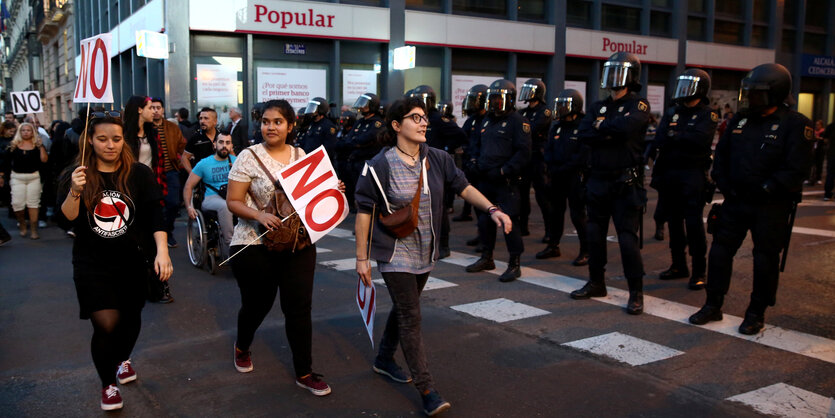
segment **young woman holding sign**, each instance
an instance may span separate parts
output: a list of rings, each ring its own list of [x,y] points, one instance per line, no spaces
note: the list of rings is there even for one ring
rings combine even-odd
[[[115,382],[124,384],[137,379],[129,358],[140,332],[142,310],[146,297],[148,268],[152,268],[162,281],[167,281],[173,270],[169,256],[162,216],[162,196],[150,169],[134,160],[133,154],[125,145],[121,119],[118,112],[95,112],[90,120],[86,142],[86,151],[79,154],[78,167],[72,171],[70,190],[61,207],[64,217],[72,222],[76,236],[73,246],[73,275],[80,307],[80,318],[91,320],[94,330],[91,344],[92,358],[102,384],[101,409],[114,410],[122,407],[122,399]]]
[[[265,206],[273,196],[275,187],[260,163],[276,178],[281,170],[305,155],[303,150],[292,147],[295,112],[286,100],[273,100],[264,104],[260,127],[264,142],[251,147],[237,157],[228,176],[227,207],[240,219],[234,230],[230,249],[232,269],[240,290],[242,303],[238,316],[238,333],[234,348],[234,364],[239,372],[246,373],[253,370],[250,348],[255,332],[271,309],[279,289],[281,309],[285,316],[286,334],[292,353],[297,385],[318,396],[328,395],[332,389],[312,369],[312,333],[311,312],[316,250],[314,244],[297,251],[270,252],[261,241],[258,224],[270,230],[280,225],[282,219],[257,208]],[[345,189],[340,181],[340,191]]]
[[[509,232],[511,228],[511,220],[476,189],[469,185],[463,172],[457,168],[448,153],[425,145],[428,122],[424,103],[415,97],[394,102],[386,114],[386,130],[382,138],[385,148],[368,162],[363,174],[358,180],[355,198],[358,208],[355,227],[356,235],[357,273],[366,286],[371,286],[371,268],[369,259],[376,260],[393,302],[393,308],[388,318],[373,370],[400,383],[412,382],[412,378],[401,370],[393,358],[399,341],[416,386],[422,396],[424,412],[431,416],[451,407],[434,388],[434,384],[427,368],[421,333],[421,321],[419,296],[438,257],[438,240],[443,212],[444,191],[447,187],[477,208],[489,213],[494,222]],[[419,193],[416,226],[411,232],[394,232],[382,224],[381,218],[413,203]],[[369,229],[373,229],[369,251]]]

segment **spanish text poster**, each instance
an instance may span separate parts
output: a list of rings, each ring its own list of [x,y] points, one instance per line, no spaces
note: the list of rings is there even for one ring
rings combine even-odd
[[[468,91],[474,86],[480,84],[488,86],[494,81],[503,77],[501,75],[493,76],[463,75],[459,75],[453,74],[451,79],[452,99],[452,103],[454,107],[454,114],[459,125],[462,126],[466,120],[461,113],[463,101]]]
[[[257,102],[282,99],[288,101],[294,109],[305,107],[309,100],[315,97],[326,97],[327,90],[326,69],[298,69],[257,67]]]
[[[361,94],[369,93],[377,94],[377,72],[370,70],[360,70],[344,69],[342,73],[342,96],[344,105],[352,105]]]
[[[664,106],[664,102],[665,88],[663,85],[648,85],[646,98],[650,105],[650,112],[657,115],[663,115],[665,110]]]
[[[197,64],[197,100],[199,106],[209,106],[213,105],[224,106],[233,106],[238,104],[238,73],[236,68],[230,66],[219,64]]]

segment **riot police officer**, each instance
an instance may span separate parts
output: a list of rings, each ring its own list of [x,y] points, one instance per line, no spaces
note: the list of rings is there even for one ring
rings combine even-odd
[[[529,105],[520,111],[521,115],[528,120],[531,126],[531,159],[523,172],[520,187],[521,206],[520,211],[520,229],[522,237],[529,235],[529,226],[528,221],[531,210],[530,201],[530,187],[534,188],[536,201],[540,208],[545,225],[546,232],[544,241],[548,241],[549,222],[550,220],[548,216],[550,203],[547,197],[546,175],[544,157],[544,147],[547,140],[552,117],[551,111],[548,107],[545,99],[546,87],[540,79],[529,79],[523,85],[520,92],[519,99],[525,102]]]
[[[455,122],[456,118],[454,115],[454,108],[453,103],[449,100],[443,100],[438,103],[437,110],[445,117]]]
[[[808,118],[788,108],[787,102],[791,102],[791,75],[786,68],[778,64],[763,64],[752,69],[740,83],[740,109],[729,122],[715,149],[715,158],[711,175],[725,198],[715,224],[709,258],[705,305],[688,319],[691,323],[699,325],[722,319],[722,305],[730,284],[734,257],[750,229],[753,242],[753,289],[744,319],[739,328],[740,334],[755,335],[764,327],[764,313],[767,307],[775,305],[779,274],[780,250],[784,251],[790,234],[789,220],[800,199],[803,181],[808,174],[814,131]]]
[[[409,91],[407,97],[417,98],[423,101],[426,106],[429,124],[426,130],[426,142],[429,146],[443,150],[451,154],[467,141],[467,137],[463,130],[452,120],[443,115],[436,107],[437,100],[435,92],[430,86],[421,85]],[[450,254],[449,241],[450,225],[449,208],[451,208],[454,200],[454,193],[447,191],[444,195],[444,209],[442,217],[441,234],[439,242],[439,258],[447,258]]]
[[[302,148],[306,153],[310,153],[319,147],[324,146],[330,157],[334,158],[334,146],[336,142],[336,136],[337,130],[336,126],[328,116],[330,108],[327,101],[323,98],[319,97],[315,97],[309,101],[305,111],[305,117],[312,118],[307,130],[298,141],[298,146]]]
[[[472,166],[470,153],[469,151],[470,145],[481,127],[482,122],[487,112],[486,107],[486,96],[487,86],[482,84],[478,84],[469,89],[462,103],[462,115],[467,117],[462,128],[467,136],[467,141],[464,146],[462,154],[463,170],[471,184],[478,184],[477,170]],[[470,204],[464,201],[462,213],[451,220],[458,222],[472,220],[471,212],[472,208]],[[478,237],[477,239],[468,241],[468,243],[475,241],[472,245],[478,244]]]
[[[644,272],[639,246],[639,230],[646,201],[646,191],[643,186],[643,160],[644,140],[650,115],[649,102],[636,93],[641,89],[640,78],[640,62],[634,54],[619,52],[611,56],[604,64],[601,87],[610,91],[610,96],[591,105],[579,128],[580,138],[590,146],[589,174],[586,186],[586,200],[589,220],[587,225],[589,257],[589,280],[582,288],[570,293],[573,299],[583,299],[606,296],[605,277],[605,266],[607,262],[606,238],[610,217],[614,222],[621,254],[621,259],[630,294],[626,309],[628,313],[637,315],[643,312],[642,283]]]
[[[371,158],[379,152],[381,148],[377,140],[377,134],[384,129],[382,120],[380,116],[380,99],[374,93],[365,93],[357,98],[353,106],[362,116],[355,124],[353,129],[345,136],[343,147],[351,151],[348,160],[348,180],[342,179],[346,185],[346,194],[351,206],[351,211],[355,210],[353,201],[356,182],[360,174],[365,161]]]
[[[663,207],[663,221],[668,224],[672,265],[658,276],[660,280],[687,278],[690,274],[684,249],[688,246],[692,261],[692,274],[688,285],[690,289],[697,290],[704,288],[707,246],[703,218],[703,209],[705,204],[708,182],[706,174],[711,162],[711,147],[719,116],[709,105],[708,94],[710,87],[710,77],[704,70],[690,69],[679,75],[673,95],[676,105],[667,111],[659,125],[654,138],[658,153],[653,169],[651,186],[658,191],[658,206]]]
[[[551,204],[546,225],[551,229],[545,233],[551,238],[545,249],[536,254],[537,260],[561,256],[559,245],[563,233],[566,204],[568,200],[571,221],[576,229],[580,245],[579,255],[571,262],[575,266],[583,266],[588,264],[587,221],[582,182],[588,159],[588,146],[580,140],[579,129],[580,120],[585,116],[582,96],[577,90],[566,89],[555,98],[553,113],[557,119],[549,131],[549,138],[546,143],[544,157],[549,172],[548,199]]]
[[[519,180],[525,166],[530,158],[530,125],[515,109],[516,90],[514,84],[508,80],[500,79],[492,83],[488,88],[486,104],[488,113],[470,147],[471,163],[479,172],[480,181],[478,189],[502,210],[510,216],[514,224],[510,233],[504,235],[510,257],[507,269],[498,279],[503,282],[510,282],[521,276],[520,257],[524,249],[518,223],[520,211]],[[496,224],[491,222],[490,213],[479,213],[479,233],[484,249],[479,260],[465,268],[468,273],[494,269],[493,253],[496,237]]]

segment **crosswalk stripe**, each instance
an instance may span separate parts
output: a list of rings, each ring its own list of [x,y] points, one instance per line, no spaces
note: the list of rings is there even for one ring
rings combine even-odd
[[[606,334],[561,344],[569,347],[599,355],[605,356],[633,366],[637,366],[663,360],[684,354],[684,352],[645,340],[617,332]]]
[[[769,325],[758,335],[749,336],[738,333],[737,328],[743,318],[725,314],[722,321],[712,322],[699,328],[746,340],[767,346],[780,349],[835,364],[835,341],[826,338]],[[522,276],[519,281],[567,293],[580,288],[586,281],[579,279],[526,267],[522,267]],[[684,304],[666,300],[644,294],[644,313],[692,326],[688,320],[689,316],[696,312],[697,308]],[[607,286],[608,296],[603,298],[593,298],[597,301],[617,306],[625,307],[629,295],[627,291]],[[442,260],[457,265],[465,266],[475,261],[478,257],[457,252],[453,252],[451,256]],[[489,272],[495,274],[507,267],[505,263],[496,262],[497,269]]]
[[[316,252],[317,254],[326,253],[332,252],[332,250],[316,246]]]
[[[537,308],[503,298],[490,300],[477,302],[460,305],[451,306],[452,309],[461,312],[466,313],[472,316],[489,320],[500,323],[550,314],[550,312]]]
[[[760,389],[727,398],[728,400],[745,404],[750,406],[760,413],[785,417],[835,417],[835,401],[831,398],[783,383],[778,383]]]

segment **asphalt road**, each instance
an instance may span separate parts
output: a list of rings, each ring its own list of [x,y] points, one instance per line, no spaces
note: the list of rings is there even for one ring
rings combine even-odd
[[[754,338],[742,338],[734,332],[746,307],[751,286],[751,244],[749,239],[738,253],[724,321],[706,329],[686,324],[686,317],[704,303],[704,293],[686,290],[686,279],[662,283],[656,275],[669,266],[668,242],[652,240],[652,200],[647,214],[644,251],[647,314],[635,317],[622,312],[624,283],[616,243],[609,243],[609,299],[574,302],[566,293],[587,279],[587,269],[569,265],[578,248],[576,237],[564,237],[561,259],[535,260],[533,253],[543,248],[541,220],[534,205],[530,236],[525,239],[523,279],[506,285],[495,280],[501,271],[466,274],[462,268],[475,254],[463,243],[475,234],[474,223],[453,223],[453,257],[439,262],[431,276],[436,279],[422,297],[423,335],[436,387],[452,404],[448,417],[519,416],[623,416],[660,417],[781,415],[835,417],[835,216],[835,203],[820,201],[821,194],[810,194],[800,209],[786,272],[782,275],[777,305],[766,312],[767,331]],[[190,266],[185,252],[183,219],[175,232],[182,247],[171,250],[176,272],[171,285],[176,302],[168,305],[148,304],[143,313],[143,329],[132,359],[139,379],[122,387],[124,410],[107,414],[99,409],[99,383],[89,355],[90,323],[77,319],[77,305],[71,274],[71,241],[56,227],[45,228],[39,241],[18,238],[12,219],[0,219],[16,238],[0,249],[0,416],[421,416],[419,396],[412,386],[392,383],[371,371],[374,352],[354,301],[352,218],[347,219],[336,233],[319,241],[314,300],[314,368],[333,387],[333,394],[320,399],[295,386],[280,308],[276,305],[258,332],[252,348],[255,372],[237,374],[231,361],[240,297],[230,270],[224,269],[214,276]],[[391,304],[383,286],[378,286],[376,341]],[[497,262],[507,258],[501,238],[496,253]]]

